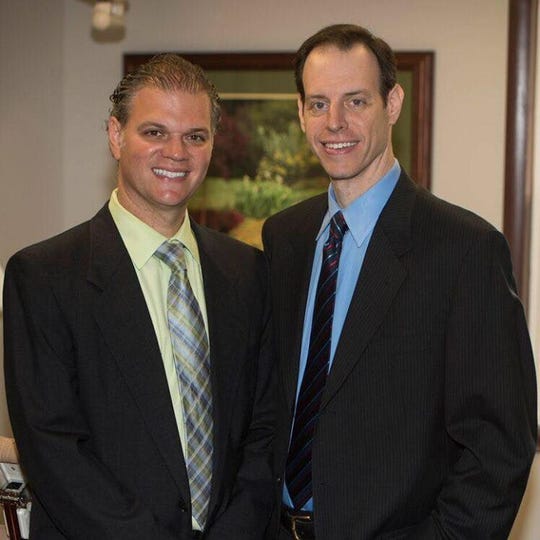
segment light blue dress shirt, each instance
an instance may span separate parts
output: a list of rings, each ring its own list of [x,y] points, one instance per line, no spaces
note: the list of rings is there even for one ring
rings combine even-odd
[[[370,239],[380,214],[386,204],[398,181],[401,171],[397,159],[390,171],[371,188],[342,210],[335,197],[332,185],[328,189],[328,210],[323,219],[321,227],[316,238],[316,247],[312,269],[304,321],[297,390],[297,399],[306,365],[310,338],[316,292],[321,266],[323,246],[329,236],[329,225],[334,214],[341,210],[349,229],[343,239],[338,272],[330,352],[330,370],[353,293],[356,286]],[[285,484],[283,502],[290,507],[294,506]],[[309,499],[303,509],[309,511],[313,511],[313,499]]]

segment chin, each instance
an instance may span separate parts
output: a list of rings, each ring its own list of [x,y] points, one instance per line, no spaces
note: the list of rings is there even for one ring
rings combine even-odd
[[[358,176],[357,172],[352,173],[344,172],[332,174],[328,170],[327,173],[332,181],[344,181],[351,180],[357,177]]]
[[[176,191],[171,190],[171,191],[162,192],[158,197],[162,204],[166,205],[175,206],[184,202],[188,198],[188,194],[184,192],[180,193]]]

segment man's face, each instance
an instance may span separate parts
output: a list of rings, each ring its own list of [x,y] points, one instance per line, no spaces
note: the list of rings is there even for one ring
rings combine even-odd
[[[163,219],[183,217],[187,202],[204,180],[211,157],[213,142],[210,100],[205,92],[193,94],[180,90],[166,91],[151,87],[144,87],[134,95],[126,125],[122,127],[116,118],[110,117],[108,129],[111,152],[118,163],[118,199],[124,207],[150,226]]]
[[[310,144],[331,179],[337,181],[351,181],[366,190],[391,168],[394,159],[391,144],[391,127],[398,119],[403,96],[401,89],[397,84],[390,93],[385,107],[380,91],[380,70],[373,52],[359,44],[344,52],[333,45],[316,47],[307,57],[303,72],[303,80],[305,92],[305,102],[298,101],[300,122]],[[342,182],[334,183],[337,188],[345,186]]]

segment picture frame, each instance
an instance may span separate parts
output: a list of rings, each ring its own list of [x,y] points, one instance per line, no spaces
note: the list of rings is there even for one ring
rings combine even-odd
[[[198,222],[227,233],[251,244],[261,247],[260,230],[266,217],[293,203],[327,189],[328,179],[310,150],[299,127],[294,80],[294,53],[284,52],[178,53],[185,59],[203,68],[219,92],[223,111],[221,128],[216,135],[213,158],[206,180],[190,204],[190,213]],[[431,182],[431,153],[434,53],[430,51],[396,52],[398,82],[405,88],[405,100],[401,116],[393,131],[394,150],[403,167],[417,183],[429,189]],[[125,53],[123,57],[124,74],[134,70],[157,53]]]

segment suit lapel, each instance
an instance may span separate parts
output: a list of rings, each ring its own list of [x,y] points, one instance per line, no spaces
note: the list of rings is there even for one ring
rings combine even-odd
[[[188,481],[177,428],[160,351],[145,300],[131,260],[107,208],[103,208],[91,222],[92,247],[88,278],[100,291],[94,306],[95,318],[132,394],[147,427],[181,492],[185,500],[189,501]]]
[[[410,218],[415,197],[415,186],[403,172],[397,185],[382,213],[374,230],[344,324],[324,393],[321,409],[327,404],[339,389],[360,358],[376,330],[380,326],[398,291],[406,276],[406,271],[399,258],[410,248]]]

